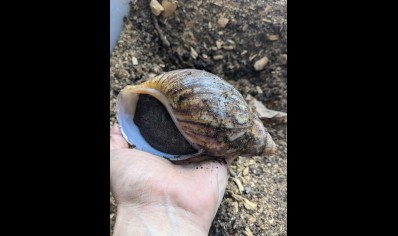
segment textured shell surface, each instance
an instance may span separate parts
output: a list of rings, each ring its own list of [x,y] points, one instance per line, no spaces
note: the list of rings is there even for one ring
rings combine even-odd
[[[118,100],[118,120],[123,134],[128,141],[139,149],[148,151],[172,160],[181,160],[202,154],[217,157],[251,154],[261,154],[267,147],[273,149],[274,143],[258,118],[251,110],[242,96],[234,87],[214,74],[199,70],[189,69],[182,69],[161,74],[139,85],[128,86],[121,91]],[[149,144],[137,146],[138,141],[131,136],[137,137],[139,132],[131,120],[134,115],[134,105],[138,99],[138,94],[148,94],[160,101],[166,108],[178,129],[185,138],[198,152],[190,155],[171,155],[152,150]]]

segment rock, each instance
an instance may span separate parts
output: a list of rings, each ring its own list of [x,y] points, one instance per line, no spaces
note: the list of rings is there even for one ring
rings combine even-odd
[[[115,75],[117,77],[120,79],[128,79],[130,75],[128,71],[124,69],[119,69]]]
[[[251,187],[245,187],[245,194],[249,194],[252,190]]]
[[[162,1],[162,5],[164,9],[164,10],[162,14],[162,16],[166,18],[171,16],[173,14],[177,7],[177,1],[171,0],[164,0]]]
[[[221,28],[225,28],[229,21],[229,19],[224,17],[220,17],[217,22],[219,27]]]
[[[254,68],[256,71],[260,71],[264,69],[265,69],[266,65],[268,64],[269,60],[267,57],[264,57],[258,60],[254,63]]]
[[[262,94],[263,93],[262,89],[258,86],[256,86],[256,92],[257,90],[258,94]]]
[[[150,5],[151,10],[152,12],[155,16],[159,16],[164,10],[163,6],[156,0],[151,0]]]
[[[196,60],[198,56],[198,54],[195,50],[195,49],[191,47],[190,50],[190,54],[192,58]]]
[[[213,60],[218,61],[222,60],[223,59],[223,55],[215,55],[214,57],[213,55]]]
[[[138,61],[136,57],[132,57],[132,61],[133,65],[138,65]]]

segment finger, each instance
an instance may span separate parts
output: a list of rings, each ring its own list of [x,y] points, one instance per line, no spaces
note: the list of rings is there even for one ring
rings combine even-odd
[[[110,132],[110,150],[117,149],[128,149],[129,147],[129,146],[127,142],[122,135],[119,128],[117,124],[115,123]]]

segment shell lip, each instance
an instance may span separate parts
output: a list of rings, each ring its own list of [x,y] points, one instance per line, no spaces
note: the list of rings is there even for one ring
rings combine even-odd
[[[177,155],[165,153],[158,150],[152,147],[143,137],[138,127],[134,122],[133,117],[134,113],[135,105],[134,105],[138,99],[139,94],[129,93],[125,90],[120,93],[117,100],[116,108],[118,124],[120,130],[124,138],[130,145],[134,145],[136,149],[150,153],[168,159],[172,161],[177,161],[189,159],[193,157],[198,156],[204,153],[204,150],[200,149],[195,153],[183,155]]]

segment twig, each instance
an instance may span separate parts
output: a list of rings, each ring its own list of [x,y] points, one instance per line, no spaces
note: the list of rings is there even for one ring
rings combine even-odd
[[[168,48],[170,47],[170,43],[169,42],[164,35],[158,24],[158,21],[155,15],[152,15],[154,25],[157,31],[158,31],[159,37],[161,40],[163,45]]]

